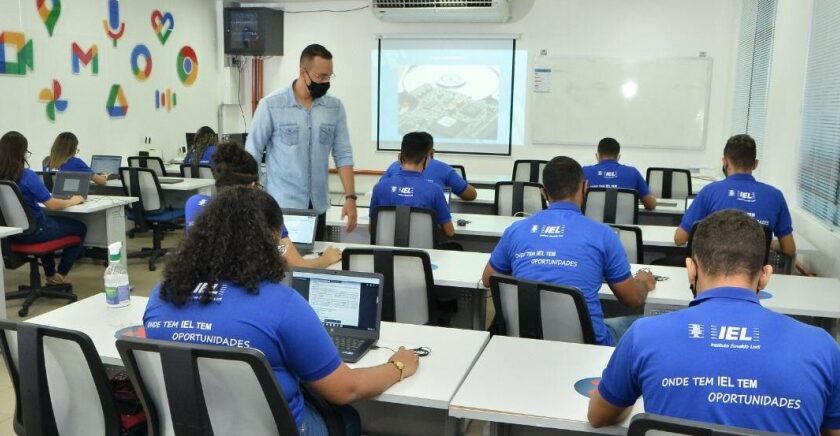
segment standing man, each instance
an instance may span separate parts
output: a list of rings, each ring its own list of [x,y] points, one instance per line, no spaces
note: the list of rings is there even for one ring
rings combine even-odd
[[[324,240],[326,231],[326,212],[330,205],[328,187],[328,156],[332,155],[345,192],[345,201],[342,211],[342,218],[347,217],[347,232],[355,230],[357,219],[352,152],[344,107],[338,98],[326,95],[333,77],[332,55],[324,46],[313,44],[306,47],[301,54],[299,76],[290,86],[276,91],[261,100],[255,113],[245,148],[259,162],[266,153],[267,182],[266,191],[276,199],[282,208],[316,209],[319,213],[317,239]]]

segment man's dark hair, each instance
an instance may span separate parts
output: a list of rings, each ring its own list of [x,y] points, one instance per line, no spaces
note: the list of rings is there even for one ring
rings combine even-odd
[[[415,164],[421,163],[431,151],[433,144],[432,136],[425,132],[411,132],[403,136],[400,157],[404,163]]]
[[[751,169],[755,165],[757,153],[757,148],[755,140],[749,134],[740,134],[732,136],[728,139],[724,149],[724,156],[734,165],[738,168]]]
[[[764,230],[758,222],[743,212],[735,209],[727,209],[710,215],[698,223],[692,238],[692,244],[691,255],[696,261],[705,273],[711,276],[725,276],[745,274],[752,278],[756,277],[760,272],[763,266],[767,248],[766,236]]]
[[[619,142],[615,139],[610,137],[606,137],[599,141],[597,151],[601,158],[608,157],[618,157],[620,150],[620,146]]]
[[[312,44],[303,49],[300,58],[300,65],[302,66],[309,63],[316,57],[320,57],[327,60],[331,60],[333,56],[330,51],[323,46],[319,44]]]
[[[543,168],[543,182],[546,193],[551,201],[559,201],[571,197],[580,187],[584,180],[584,174],[582,168],[578,162],[571,158],[566,156],[556,156]]]

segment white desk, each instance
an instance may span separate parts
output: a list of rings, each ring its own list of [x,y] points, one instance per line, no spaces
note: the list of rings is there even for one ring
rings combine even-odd
[[[468,183],[477,188],[485,188],[494,189],[496,183],[500,182],[511,181],[511,173],[503,174],[481,173],[476,173],[468,172]]]
[[[0,239],[10,236],[22,233],[22,228],[0,226]],[[4,269],[4,265],[0,265],[0,294],[5,295]],[[5,297],[0,300],[0,318],[6,318],[6,306]],[[2,250],[0,250],[0,259],[2,259]]]
[[[115,344],[115,332],[124,328],[142,325],[142,318],[149,298],[131,295],[131,305],[119,308],[110,308],[106,305],[104,293],[99,293],[68,305],[60,307],[45,314],[28,319],[27,322],[68,329],[78,330],[88,335],[94,343],[103,363],[111,365],[123,365]]]
[[[46,211],[51,215],[60,215],[69,217],[82,222],[88,227],[84,242],[84,246],[107,248],[112,242],[122,242],[122,264],[127,267],[127,254],[125,217],[124,206],[139,201],[137,197],[89,195],[86,202],[60,211]]]
[[[544,427],[575,431],[614,434],[626,434],[627,420],[622,425],[595,429],[588,424],[587,413],[589,399],[578,393],[574,388],[576,382],[585,378],[600,377],[614,349],[610,347],[516,338],[494,335],[451,402],[449,412],[452,417],[476,419],[497,423],[537,427]],[[632,414],[639,413],[644,409],[638,400]]]
[[[823,278],[787,275],[773,275],[765,291],[773,296],[760,301],[763,306],[780,313],[791,315],[808,316],[836,319],[840,319],[840,280],[833,278]],[[649,315],[671,311],[686,307],[693,300],[685,268],[641,265],[632,264],[630,269],[635,272],[641,267],[649,267],[654,274],[669,277],[666,281],[657,282],[656,287],[648,296],[644,312]],[[601,299],[616,299],[605,283],[599,293]]]
[[[182,178],[182,182],[170,184],[161,184],[160,186],[167,204],[177,208],[183,208],[189,197],[197,193],[210,196],[213,192],[213,188],[215,184],[215,180],[211,179],[200,179]],[[124,194],[122,183],[119,179],[107,181],[105,186],[91,186],[91,191],[99,194],[119,196]]]

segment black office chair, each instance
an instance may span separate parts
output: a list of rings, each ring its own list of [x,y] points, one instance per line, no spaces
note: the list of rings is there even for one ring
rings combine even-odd
[[[180,173],[181,177],[186,178],[211,179],[214,179],[213,171],[211,166],[207,164],[180,164]]]
[[[546,202],[542,194],[542,185],[537,183],[513,181],[514,182],[497,182],[495,185],[495,190],[494,211],[496,215],[503,216],[511,216],[528,215],[536,213],[546,208]]]
[[[0,345],[5,363],[12,381],[16,399],[13,426],[16,433],[22,435],[58,435],[60,428],[62,434],[116,436],[121,434],[121,421],[115,405],[113,392],[101,360],[91,339],[81,332],[27,323],[0,320]]]
[[[495,275],[490,277],[491,292],[496,313],[493,323],[494,333],[508,336],[589,344],[596,344],[594,330],[585,297],[577,288],[527,280],[520,280],[512,277]]]
[[[116,346],[147,415],[150,435],[168,434],[194,436],[230,434],[253,435],[298,435],[297,427],[282,391],[265,356],[256,349],[200,345],[136,338],[124,336],[116,340]]]
[[[646,413],[636,414],[632,419],[627,432],[627,436],[644,436],[649,433],[660,435],[664,434],[671,435],[710,436],[768,436],[781,434],[736,427],[732,427],[709,423]]]
[[[165,170],[165,167],[162,159],[154,156],[132,156],[127,158],[128,166],[134,168],[138,168],[149,169],[155,172],[158,177],[168,176]]]
[[[382,206],[376,208],[376,213],[371,217],[370,224],[371,245],[378,245],[399,247],[422,248],[432,249],[438,246],[440,235],[435,212],[431,210],[406,206]]]
[[[46,187],[48,191],[53,192],[55,172],[49,171],[36,171],[36,173],[39,177],[39,178]]]
[[[637,191],[630,189],[606,188],[590,188],[587,192],[584,198],[583,211],[586,216],[596,221],[613,224],[628,224],[633,225],[638,224],[638,213],[639,197]]]
[[[467,177],[465,167],[462,165],[451,165],[452,168],[457,171],[464,180],[467,180]]]
[[[627,255],[629,263],[633,263],[640,264],[644,263],[644,256],[643,239],[642,230],[638,227],[612,224],[610,225],[619,237]]]
[[[411,324],[433,324],[439,320],[431,262],[427,252],[420,250],[400,250],[380,248],[346,248],[342,254],[342,269],[348,271],[380,273],[384,276],[382,310],[382,320]]]
[[[693,194],[691,182],[691,174],[689,170],[685,169],[669,168],[651,167],[646,170],[646,181],[652,195],[657,198],[668,199],[683,199]]]
[[[542,160],[516,160],[514,163],[512,175],[512,181],[526,182],[542,184],[542,173],[544,168],[548,163],[548,161]]]

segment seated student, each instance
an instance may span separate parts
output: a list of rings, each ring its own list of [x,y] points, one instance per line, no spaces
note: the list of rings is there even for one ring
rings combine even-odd
[[[217,151],[211,159],[216,189],[232,186],[240,186],[257,187],[259,180],[258,164],[252,156],[239,146],[231,142],[223,142],[218,145]],[[289,237],[285,227],[282,227],[282,244],[285,250],[284,255],[287,264],[291,267],[325,268],[341,260],[341,251],[332,246],[327,247],[321,256],[311,259],[304,259],[300,254]],[[199,193],[189,198],[185,206],[185,214],[186,228],[189,230],[197,218],[211,201],[211,197]]]
[[[693,237],[691,257],[685,260],[688,276],[696,296],[689,308],[640,320],[632,326],[618,345],[605,369],[596,394],[590,398],[588,421],[596,428],[621,421],[641,394],[646,412],[681,418],[787,434],[840,435],[840,349],[832,337],[819,328],[803,324],[787,316],[762,307],[757,292],[766,286],[772,274],[772,267],[763,265],[766,244],[764,233],[759,224],[742,212],[731,209],[715,213],[700,222]]]
[[[656,206],[656,199],[650,192],[648,185],[638,170],[634,167],[621,164],[618,161],[620,157],[620,144],[616,139],[607,137],[599,141],[596,157],[598,164],[582,167],[590,188],[619,188],[636,190],[646,210],[653,210]]]
[[[422,173],[424,178],[439,185],[443,188],[449,187],[454,194],[466,201],[471,201],[475,199],[477,195],[475,188],[464,180],[458,172],[454,170],[451,166],[440,160],[434,159],[434,148],[432,148],[430,158],[427,166]],[[400,162],[395,160],[388,168],[382,177],[391,176],[399,172],[401,168]],[[432,135],[425,132],[418,132],[434,147],[434,141]]]
[[[401,169],[390,175],[384,175],[373,188],[370,206],[370,218],[374,217],[378,208],[384,206],[398,206],[403,205],[431,210],[436,213],[437,222],[440,226],[443,234],[450,237],[455,233],[448,205],[445,198],[443,190],[438,184],[425,180],[423,172],[432,160],[431,156],[432,144],[429,140],[429,135],[423,132],[411,132],[403,136],[399,158]]]
[[[11,131],[0,137],[0,180],[11,180],[17,184],[26,205],[38,229],[35,233],[24,236],[10,236],[11,241],[25,243],[35,243],[48,241],[67,236],[79,236],[83,241],[86,234],[86,225],[69,217],[46,215],[39,204],[43,204],[46,209],[52,211],[64,209],[84,202],[84,198],[77,195],[66,200],[54,198],[35,172],[25,166],[29,165],[26,160],[31,154],[28,150],[28,140],[17,131]],[[40,257],[45,272],[47,285],[69,284],[67,277],[75,261],[83,251],[82,244],[63,249],[60,263],[56,272],[54,254],[51,253]]]
[[[147,337],[202,344],[218,337],[229,338],[244,347],[258,349],[265,355],[272,368],[302,435],[327,435],[324,420],[312,406],[306,403],[299,387],[300,382],[306,383],[331,403],[341,405],[378,395],[403,378],[414,374],[419,364],[418,356],[402,347],[386,361],[375,367],[352,369],[342,362],[334,345],[315,312],[303,297],[282,282],[286,263],[276,247],[281,241],[282,214],[274,199],[261,190],[238,186],[222,189],[197,220],[167,264],[163,280],[151,293],[143,320]],[[349,434],[359,434],[358,416],[351,407],[337,407],[337,412],[344,418]],[[195,335],[196,330],[169,327],[160,321],[199,321],[210,328]]]
[[[194,137],[194,142],[183,161],[184,164],[192,164],[194,160],[198,156],[198,164],[211,164],[211,158],[215,152],[218,138],[214,130],[207,126],[202,126],[196,133]]]
[[[689,233],[693,224],[714,212],[729,208],[742,210],[755,219],[762,225],[769,227],[778,240],[778,245],[774,240],[773,249],[789,256],[795,255],[796,249],[793,233],[792,220],[787,204],[781,191],[769,185],[757,182],[751,173],[759,165],[756,156],[756,144],[753,138],[745,134],[739,134],[729,138],[724,149],[723,164],[723,171],[727,179],[707,185],[700,191],[684,215],[674,237],[675,245],[682,245],[687,242]]]
[[[647,271],[639,271],[634,278],[631,274],[626,253],[617,235],[609,226],[592,220],[582,214],[580,209],[587,186],[581,166],[574,160],[564,155],[552,159],[543,170],[544,195],[550,203],[547,209],[516,222],[506,229],[492,253],[483,275],[483,284],[489,288],[491,275],[500,274],[511,275],[518,278],[576,287],[581,291],[586,299],[597,343],[609,346],[617,342],[634,317],[604,318],[598,294],[604,280],[623,304],[634,308],[644,304],[647,294],[655,288],[655,277]]]
[[[103,185],[106,183],[108,174],[95,174],[91,168],[81,159],[75,156],[79,152],[77,136],[70,132],[62,132],[56,138],[52,146],[50,154],[42,163],[43,171],[48,172],[67,171],[86,172],[91,173],[91,179],[98,185]]]

